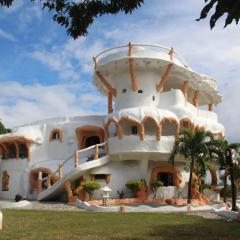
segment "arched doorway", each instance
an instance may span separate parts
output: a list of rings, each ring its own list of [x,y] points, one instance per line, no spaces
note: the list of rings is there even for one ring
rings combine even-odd
[[[87,126],[83,126],[76,129],[76,133],[78,142],[78,149],[83,149],[100,143],[104,142],[104,129],[98,126],[86,125]]]

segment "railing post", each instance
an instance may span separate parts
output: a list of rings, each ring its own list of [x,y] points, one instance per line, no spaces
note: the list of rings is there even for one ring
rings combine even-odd
[[[98,154],[99,156],[99,151],[98,144],[96,144],[95,147],[95,153],[94,160],[98,159],[99,158]]]
[[[74,155],[74,160],[75,168],[77,168],[79,164],[78,154],[77,150]]]
[[[37,186],[37,190],[39,194],[42,190],[42,172],[38,172],[38,177]]]
[[[51,186],[51,178],[50,174],[47,178],[47,188],[50,188]]]
[[[62,165],[63,164],[59,163],[58,168],[58,175],[61,180],[62,177]]]

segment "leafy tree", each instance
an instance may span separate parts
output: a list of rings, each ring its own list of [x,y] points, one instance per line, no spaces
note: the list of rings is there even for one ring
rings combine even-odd
[[[209,148],[210,154],[212,157],[213,158],[219,162],[220,166],[226,170],[224,176],[222,176],[223,184],[224,182],[224,187],[223,192],[224,202],[226,202],[227,192],[227,179],[230,173],[227,170],[227,165],[225,156],[225,152],[227,148],[235,149],[238,154],[237,158],[239,158],[236,160],[240,161],[239,153],[240,143],[234,143],[230,144],[225,140],[212,140],[212,143]],[[233,168],[234,168],[234,180],[237,181],[237,182],[239,186],[240,180],[240,170],[239,166],[235,164]]]
[[[77,2],[72,0],[38,0],[42,3],[42,7],[47,10],[53,12],[53,20],[62,26],[66,28],[68,35],[75,39],[81,36],[87,36],[89,26],[93,23],[96,18],[106,14],[111,14],[115,15],[120,12],[124,12],[125,14],[132,13],[136,9],[143,5],[144,0],[82,0]],[[0,6],[5,6],[10,7],[14,0],[0,0]],[[37,0],[31,0],[32,2],[36,2]]]
[[[214,14],[211,16],[210,21],[210,25],[211,29],[214,27],[218,19],[220,19],[225,13],[227,16],[225,22],[225,28],[228,25],[232,24],[233,21],[235,21],[237,25],[238,24],[240,17],[240,1],[238,0],[205,0],[205,6],[202,10],[199,19],[197,19],[198,21],[207,17],[209,13],[213,8],[216,5]]]
[[[89,200],[92,200],[93,195],[94,191],[100,189],[101,186],[100,183],[99,183],[95,181],[88,181],[82,185],[83,187],[89,195]]]
[[[0,122],[0,135],[3,134],[10,133],[11,131],[11,129],[6,128],[2,122]]]
[[[192,197],[192,184],[193,186],[192,178],[193,172],[194,170],[199,172],[201,176],[205,174],[206,172],[206,163],[210,158],[208,146],[211,140],[212,136],[210,133],[202,131],[194,131],[190,129],[183,128],[180,132],[179,137],[176,139],[174,147],[172,152],[170,156],[170,159],[173,165],[176,155],[178,154],[182,155],[188,162],[190,166],[190,170],[188,186],[188,203],[191,203]]]

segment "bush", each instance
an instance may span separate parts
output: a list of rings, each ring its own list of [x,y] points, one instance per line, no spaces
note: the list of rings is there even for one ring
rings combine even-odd
[[[151,184],[152,188],[156,190],[160,187],[164,186],[164,183],[162,181],[156,180],[157,181],[152,181]]]
[[[83,187],[89,195],[89,199],[91,200],[93,195],[93,192],[96,190],[100,189],[101,186],[98,182],[94,181],[88,181],[82,185]]]
[[[15,201],[18,202],[22,200],[23,199],[22,195],[18,194],[16,194],[15,197]]]
[[[143,180],[136,179],[134,180],[130,180],[126,183],[126,187],[130,189],[135,197],[137,193],[140,189],[143,184]]]

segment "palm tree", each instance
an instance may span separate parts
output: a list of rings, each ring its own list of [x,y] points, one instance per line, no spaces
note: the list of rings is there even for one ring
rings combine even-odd
[[[236,150],[237,153],[239,153],[239,149],[240,145],[239,143],[234,143],[230,144],[225,140],[212,140],[212,144],[211,144],[209,149],[210,153],[211,156],[215,158],[219,163],[221,167],[222,168],[226,170],[224,176],[222,176],[224,185],[224,190],[223,188],[224,196],[224,202],[226,202],[226,196],[227,182],[227,178],[229,175],[230,174],[228,170],[227,172],[227,162],[225,156],[225,151],[228,149],[232,149]],[[234,180],[239,179],[240,171],[239,166],[235,164],[233,167],[234,169],[234,175],[231,176],[234,178],[232,182],[231,180],[232,190],[232,201],[235,202],[236,200],[236,194],[234,191],[236,190],[234,184]],[[239,161],[239,155],[237,160]]]
[[[183,128],[180,132],[179,137],[176,139],[174,147],[170,157],[172,164],[174,164],[174,161],[177,154],[183,155],[185,159],[189,162],[190,166],[190,170],[188,188],[188,199],[187,201],[190,205],[192,198],[192,178],[193,170],[196,169],[201,174],[199,175],[204,175],[206,171],[206,161],[210,159],[209,151],[208,146],[211,141],[212,137],[212,136],[209,132],[199,131],[194,131],[190,129]]]

